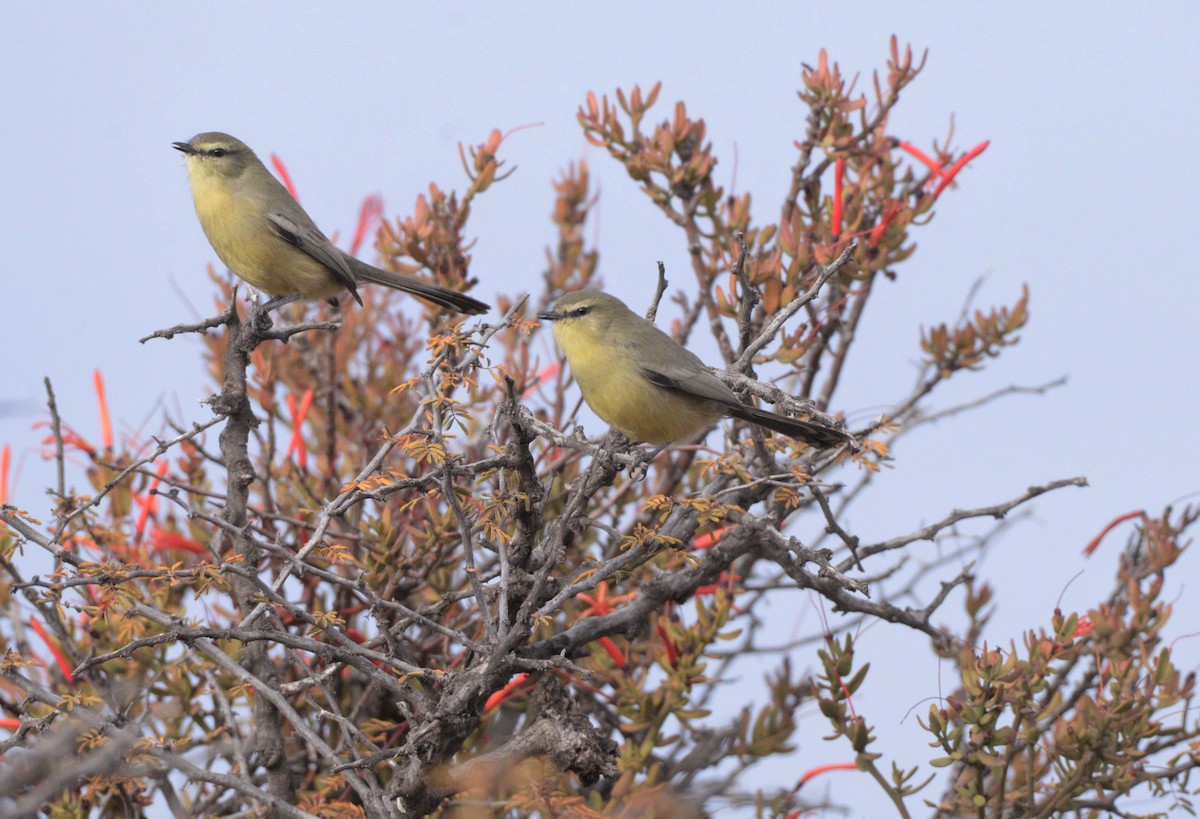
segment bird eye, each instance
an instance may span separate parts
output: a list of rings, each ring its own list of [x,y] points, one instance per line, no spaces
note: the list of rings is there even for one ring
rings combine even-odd
[[[589,312],[591,308],[587,306],[582,306],[573,311],[574,316],[580,317],[585,315]]]
[[[223,148],[215,148],[210,151],[210,155],[214,157],[222,157],[226,155],[227,151]]]

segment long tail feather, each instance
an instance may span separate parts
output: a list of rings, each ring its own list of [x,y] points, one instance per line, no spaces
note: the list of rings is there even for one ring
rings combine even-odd
[[[726,405],[729,415],[788,436],[817,448],[830,448],[854,442],[854,438],[845,432],[811,422],[785,416],[740,403],[736,405]]]
[[[347,255],[346,258],[357,280],[381,285],[417,296],[449,309],[470,315],[486,313],[490,309],[488,305],[464,294],[402,274],[385,271],[367,264]]]

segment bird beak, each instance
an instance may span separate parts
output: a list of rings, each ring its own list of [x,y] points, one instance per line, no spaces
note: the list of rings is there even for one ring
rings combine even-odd
[[[544,311],[537,314],[538,320],[549,321],[555,321],[562,318],[562,314],[552,311]]]
[[[187,142],[175,142],[171,144],[175,149],[189,155],[196,153],[195,149]]]

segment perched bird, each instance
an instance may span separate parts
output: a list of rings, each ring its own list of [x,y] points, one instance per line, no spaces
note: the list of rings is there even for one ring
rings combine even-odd
[[[564,353],[587,404],[601,418],[631,438],[657,445],[689,438],[722,416],[731,416],[783,434],[817,448],[827,448],[854,442],[852,437],[841,431],[764,410],[744,403],[701,360],[618,299],[602,292],[585,290],[562,295],[550,311],[539,313],[538,318],[552,323],[554,337]]]
[[[461,293],[405,275],[383,270],[362,262],[335,247],[283,185],[271,173],[248,146],[226,133],[200,133],[187,142],[173,142],[173,147],[184,153],[196,211],[208,241],[224,264],[247,283],[273,296],[328,300],[348,290],[361,305],[357,284],[366,281],[409,293],[456,311],[469,314],[487,313],[488,305]]]

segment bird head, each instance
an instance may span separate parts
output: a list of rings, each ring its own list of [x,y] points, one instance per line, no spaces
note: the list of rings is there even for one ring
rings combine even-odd
[[[185,154],[189,175],[218,175],[229,178],[237,178],[248,168],[260,162],[249,147],[235,137],[219,132],[207,132],[196,135],[189,141],[172,143],[173,147]]]
[[[637,318],[627,306],[617,298],[600,291],[582,290],[565,294],[557,300],[551,309],[537,314],[540,320],[552,322],[556,339],[565,347],[564,338],[580,337],[600,340],[610,337],[615,327],[628,322],[629,318]]]

